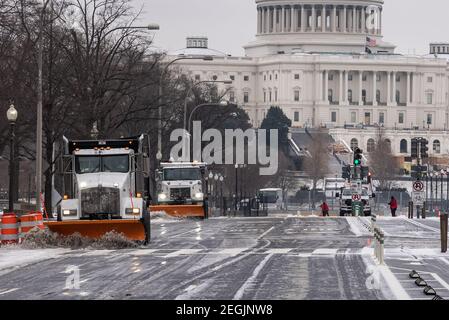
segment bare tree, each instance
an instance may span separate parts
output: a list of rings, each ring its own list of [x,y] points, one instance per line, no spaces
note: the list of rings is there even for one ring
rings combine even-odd
[[[324,137],[326,135],[320,133],[313,136],[313,143],[309,147],[308,151],[309,155],[304,161],[304,170],[309,177],[312,181],[312,196],[313,206],[315,206],[315,197],[316,189],[318,181],[324,178],[330,171],[329,166],[329,154],[327,142]]]
[[[378,128],[376,135],[376,143],[374,151],[369,154],[369,160],[370,168],[374,174],[374,178],[379,181],[381,189],[387,190],[391,189],[393,179],[397,173],[399,168],[398,162],[391,152],[391,142],[385,138],[385,134],[384,129]]]

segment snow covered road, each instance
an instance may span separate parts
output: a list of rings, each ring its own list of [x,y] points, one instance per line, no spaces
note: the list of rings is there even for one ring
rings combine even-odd
[[[438,234],[430,229],[410,223],[403,219],[380,219],[379,223],[389,235],[387,239],[387,267],[372,286],[368,283],[378,271],[371,255],[371,236],[357,218],[323,218],[313,217],[303,218],[279,214],[271,217],[257,218],[215,218],[204,221],[166,221],[160,218],[153,223],[151,244],[145,248],[121,250],[71,250],[61,249],[27,250],[0,249],[0,299],[330,299],[369,300],[403,298],[408,296],[400,290],[406,290],[411,299],[415,290],[408,290],[408,283],[403,285],[402,273],[393,268],[411,269],[411,265],[400,264],[413,256],[412,249],[434,254],[430,258],[435,258],[435,252],[428,251],[438,245]],[[79,289],[65,287],[72,267],[79,269]],[[436,276],[444,287],[449,281],[442,268],[428,271]],[[437,260],[443,266],[445,260]]]

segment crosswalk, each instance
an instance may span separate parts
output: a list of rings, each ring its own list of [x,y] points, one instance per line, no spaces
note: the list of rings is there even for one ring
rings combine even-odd
[[[166,258],[171,258],[191,256],[202,255],[219,255],[233,257],[241,254],[258,255],[280,255],[298,257],[334,257],[340,255],[362,255],[366,253],[361,249],[346,249],[324,248],[317,249],[310,251],[305,251],[299,248],[266,248],[262,249],[254,248],[226,248],[222,249],[140,249],[127,252],[128,255],[135,256],[150,256]]]

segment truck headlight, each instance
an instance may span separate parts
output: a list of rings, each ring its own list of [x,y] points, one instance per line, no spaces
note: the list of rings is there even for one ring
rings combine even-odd
[[[199,192],[195,194],[195,199],[202,200],[204,196],[204,194],[200,192]]]
[[[167,195],[163,193],[162,193],[158,195],[158,199],[163,201],[167,199]]]
[[[66,216],[76,216],[77,214],[77,210],[75,209],[67,209],[63,210],[63,215]]]

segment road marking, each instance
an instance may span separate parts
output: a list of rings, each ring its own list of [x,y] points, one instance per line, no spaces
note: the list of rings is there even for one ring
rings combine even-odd
[[[249,248],[230,248],[228,249],[224,249],[219,251],[211,252],[211,254],[226,255],[228,255],[232,257],[235,256],[239,255],[242,252],[248,249]]]
[[[254,281],[257,277],[268,261],[272,258],[273,254],[269,254],[264,258],[254,270],[253,273],[240,288],[236,293],[233,298],[233,300],[241,300],[243,297],[245,291]]]
[[[176,256],[185,255],[192,255],[200,252],[204,250],[202,249],[183,249],[176,251],[169,254],[165,256],[165,258],[178,257]]]
[[[445,258],[440,258],[441,261],[448,265],[449,265],[449,261]]]
[[[409,295],[402,286],[401,284],[391,270],[386,266],[379,266],[378,269],[381,274],[386,282],[391,291],[396,297],[399,300],[410,300],[411,298]]]
[[[0,294],[1,295],[2,295],[13,292],[18,290],[20,288],[12,288],[14,289],[10,289],[5,291],[1,291]]]
[[[150,255],[160,250],[161,249],[141,249],[137,250],[129,252],[129,254],[137,256]]]
[[[261,239],[273,230],[274,230],[275,227],[274,226],[272,227],[259,236],[258,239]]]
[[[408,220],[404,220],[418,227],[420,227],[428,230],[431,231],[439,233],[440,231],[439,229],[428,226],[424,224],[420,223],[416,221],[407,219]]]
[[[442,279],[439,275],[435,273],[431,273],[430,275],[444,287],[448,290],[449,290],[449,284]]]
[[[313,251],[312,255],[336,255],[338,251],[338,249],[317,249]]]
[[[266,251],[266,253],[273,254],[286,254],[293,250],[294,249],[282,248],[276,248],[274,249],[270,249]]]

